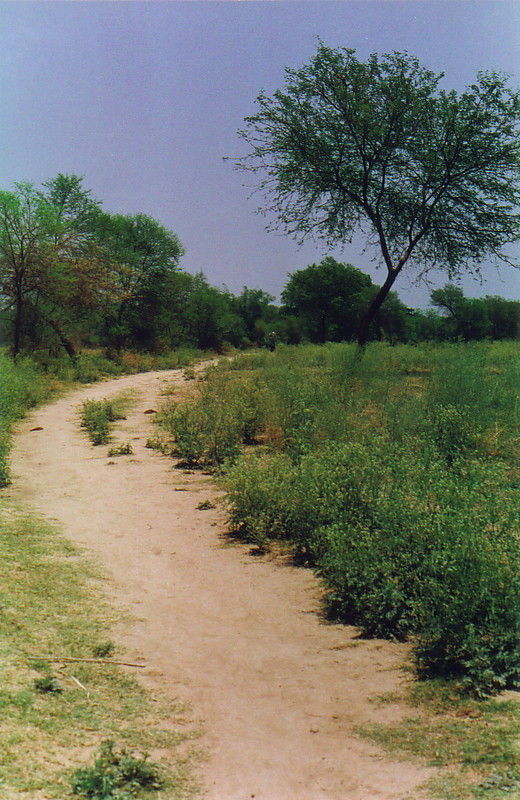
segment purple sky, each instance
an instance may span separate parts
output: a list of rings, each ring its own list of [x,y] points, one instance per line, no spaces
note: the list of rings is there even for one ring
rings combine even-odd
[[[299,67],[313,57],[318,36],[328,45],[355,48],[362,59],[372,52],[408,51],[433,71],[446,71],[445,87],[460,89],[471,83],[479,69],[495,69],[513,74],[516,85],[520,82],[520,3],[516,0],[403,0],[320,0],[209,1],[195,0],[95,2],[11,2],[0,0],[0,189],[10,189],[14,181],[29,180],[37,185],[61,172],[85,175],[85,184],[108,212],[149,214],[177,233],[187,251],[181,266],[191,273],[203,271],[211,283],[239,293],[243,286],[265,289],[278,297],[291,272],[321,260],[328,253],[324,246],[308,243],[301,248],[289,237],[264,231],[265,220],[254,212],[261,198],[250,199],[243,177],[223,157],[240,155],[243,146],[235,133],[255,108],[255,100],[261,88],[270,93],[284,84],[284,67]],[[504,266],[499,277],[492,266],[483,286],[469,279],[462,285],[468,297],[493,294],[520,299],[520,272]],[[384,274],[373,267],[360,239],[357,243],[329,254],[367,270],[378,283]],[[403,301],[418,308],[428,306],[429,288],[414,286],[404,274],[396,287]],[[443,274],[432,276],[437,287],[448,281]]]

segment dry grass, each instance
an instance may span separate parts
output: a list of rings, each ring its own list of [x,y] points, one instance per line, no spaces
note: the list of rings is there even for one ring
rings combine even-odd
[[[192,797],[195,791],[189,776],[190,751],[196,732],[188,722],[186,709],[163,698],[151,698],[128,669],[103,663],[56,661],[59,657],[94,659],[97,652],[108,652],[107,660],[124,660],[124,655],[111,642],[111,631],[116,622],[122,622],[103,594],[103,579],[95,565],[54,530],[6,501],[0,502],[0,686],[0,798],[71,798],[70,778],[73,771],[90,760],[102,741],[110,739],[128,748],[150,753],[161,764],[167,775],[166,787],[154,795],[162,800]],[[62,691],[39,691],[34,683],[47,676],[54,678],[51,683]]]

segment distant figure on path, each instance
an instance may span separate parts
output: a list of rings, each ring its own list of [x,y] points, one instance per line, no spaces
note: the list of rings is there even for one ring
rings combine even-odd
[[[269,333],[268,340],[268,345],[270,352],[274,351],[276,344],[276,334],[274,331]]]

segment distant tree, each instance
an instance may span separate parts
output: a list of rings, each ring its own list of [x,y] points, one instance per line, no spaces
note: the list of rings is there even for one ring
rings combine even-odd
[[[0,291],[3,305],[12,315],[12,348],[15,356],[20,352],[26,330],[27,308],[30,293],[34,293],[37,289],[40,277],[40,253],[50,241],[51,225],[51,208],[38,194],[31,183],[16,183],[12,192],[0,191]]]
[[[374,319],[375,336],[379,339],[395,343],[399,341],[405,342],[410,338],[411,330],[409,310],[399,298],[396,292],[393,291],[388,293],[385,303],[380,307]],[[374,285],[372,289],[372,296],[376,296],[380,288]]]
[[[369,277],[351,265],[340,263],[328,256],[319,264],[313,264],[291,274],[281,296],[285,312],[301,318],[307,335],[311,341],[322,343],[328,340],[336,341],[349,340],[354,336],[358,328],[363,309],[368,303],[373,284]]]
[[[485,339],[491,333],[491,327],[486,300],[470,299],[465,297],[462,290],[458,287],[448,284],[442,289],[436,289],[431,292],[431,302],[446,313],[450,326],[452,338],[461,338],[465,341]]]
[[[191,345],[203,350],[210,349],[220,352],[226,343],[237,345],[241,344],[245,335],[245,330],[242,318],[232,310],[229,294],[209,284],[206,277],[202,272],[193,277],[193,283],[184,312],[185,335],[186,339]]]
[[[69,333],[74,327],[74,319],[97,301],[104,284],[100,254],[93,245],[91,237],[80,221],[97,208],[88,191],[82,189],[81,178],[60,175],[54,180],[44,184],[48,192],[37,191],[31,183],[16,183],[12,192],[0,192],[0,294],[3,307],[9,312],[12,323],[12,348],[15,355],[19,353],[26,339],[35,342],[50,330],[73,358],[76,353]]]
[[[409,340],[413,342],[426,341],[442,341],[447,338],[447,334],[445,326],[445,319],[438,314],[434,309],[429,309],[425,311],[418,309],[410,309],[408,322],[409,328]]]
[[[261,92],[257,100],[259,111],[246,119],[247,127],[240,134],[252,149],[237,165],[261,176],[258,188],[268,196],[265,212],[274,214],[281,227],[301,240],[316,234],[332,245],[349,241],[356,230],[361,230],[378,247],[387,277],[361,319],[358,338],[361,345],[366,341],[371,323],[403,268],[413,266],[421,276],[431,268],[446,270],[450,279],[466,271],[479,275],[484,259],[510,263],[503,246],[519,239],[520,173],[520,150],[518,146],[520,93],[509,88],[507,78],[495,72],[479,73],[474,84],[461,93],[437,89],[443,74],[435,75],[408,54],[373,55],[365,62],[358,60],[353,49],[333,50],[320,43],[314,59],[300,70],[286,70],[286,87],[270,97]]]
[[[55,216],[55,241],[63,246],[70,241],[76,244],[81,241],[82,235],[86,240],[90,241],[95,220],[101,204],[92,197],[92,192],[83,187],[83,178],[74,174],[67,174],[59,173],[54,179],[44,182],[43,185],[47,191],[41,195],[52,205]]]
[[[460,310],[460,326],[462,338],[466,341],[475,340],[481,340],[489,337],[491,333],[491,324],[489,319],[488,308],[486,301],[482,299],[467,299]]]
[[[516,339],[520,338],[520,302],[506,299],[495,296],[486,296],[484,299],[487,305],[488,315],[491,327],[490,335],[495,339]]]
[[[150,352],[160,352],[174,348],[184,343],[186,334],[185,315],[194,283],[193,276],[179,270],[175,270],[161,276],[156,281],[150,280],[138,291],[128,309],[126,317],[128,338],[133,347]]]
[[[267,328],[272,327],[278,315],[278,309],[273,305],[274,297],[263,290],[244,287],[241,294],[237,296],[230,295],[231,308],[243,321],[246,336],[250,343],[261,343],[265,337]]]
[[[156,220],[144,214],[128,215],[112,215],[99,211],[92,223],[98,245],[103,249],[114,288],[106,317],[106,335],[111,345],[117,348],[132,345],[132,330],[137,320],[145,338],[153,339],[156,334],[151,331],[165,312],[165,305],[168,301],[168,290],[172,288],[171,275],[179,270],[179,262],[184,250],[176,234],[167,229]]]

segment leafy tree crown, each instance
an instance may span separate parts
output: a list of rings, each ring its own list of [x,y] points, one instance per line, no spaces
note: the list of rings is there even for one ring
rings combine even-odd
[[[241,135],[252,149],[237,165],[261,176],[257,186],[268,198],[262,211],[274,214],[278,224],[301,240],[315,234],[331,244],[348,241],[359,228],[378,246],[382,261],[394,278],[413,255],[413,263],[422,272],[433,266],[446,269],[451,277],[466,269],[478,273],[481,262],[488,258],[509,261],[503,246],[519,238],[520,164],[519,140],[520,94],[509,87],[508,77],[492,71],[479,73],[475,83],[460,93],[439,88],[443,74],[434,74],[406,52],[372,56],[363,63],[351,49],[334,50],[320,43],[313,61],[297,70],[286,69],[286,87],[270,96],[259,94],[257,113],[247,118]]]

